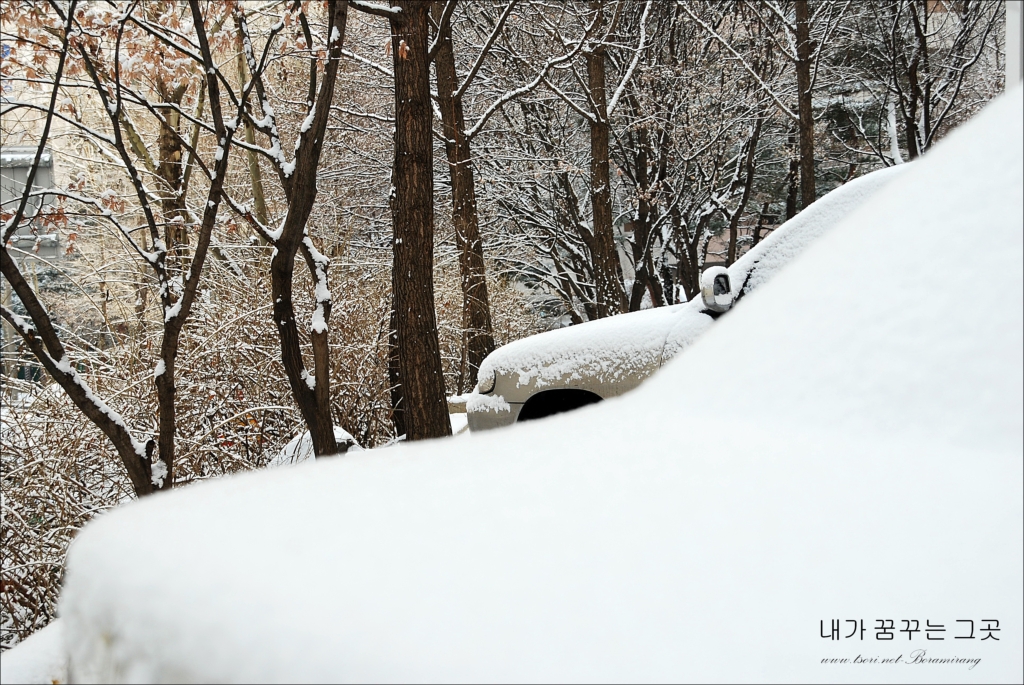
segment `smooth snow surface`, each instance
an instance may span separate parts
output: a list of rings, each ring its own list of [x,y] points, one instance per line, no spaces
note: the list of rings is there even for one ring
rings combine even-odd
[[[68,660],[63,638],[62,623],[58,618],[11,649],[0,654],[0,684],[39,684],[64,683],[68,681]]]
[[[743,289],[745,295],[764,284],[813,242],[839,224],[845,217],[893,180],[907,171],[911,167],[901,165],[878,170],[853,180],[837,188],[785,223],[741,257],[728,269],[734,289]]]
[[[1022,457],[1024,146],[1020,87],[948,137],[736,308],[695,344],[633,393],[567,414],[464,438],[409,444],[291,469],[230,477],[151,497],[99,518],[84,529],[71,548],[61,607],[75,677],[83,681],[528,681],[1021,682],[1024,639]],[[944,642],[873,639],[878,619],[936,621],[948,629]],[[965,620],[999,619],[999,640],[953,640]],[[865,620],[866,639],[821,639],[820,622]],[[822,659],[858,657],[903,658],[900,664],[822,664]],[[980,659],[976,665],[906,663],[919,648],[930,658]]]

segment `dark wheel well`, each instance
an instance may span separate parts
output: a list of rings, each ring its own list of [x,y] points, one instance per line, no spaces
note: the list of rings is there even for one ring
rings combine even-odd
[[[527,400],[519,414],[518,421],[527,421],[573,410],[603,400],[600,396],[589,391],[574,389],[547,390],[536,394]]]

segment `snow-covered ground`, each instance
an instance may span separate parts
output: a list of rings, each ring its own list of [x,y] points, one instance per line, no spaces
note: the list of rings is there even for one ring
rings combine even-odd
[[[1024,339],[1024,142],[1020,87],[952,135],[782,271],[636,392],[577,412],[461,439],[407,444],[307,465],[225,478],[131,504],[88,525],[71,548],[61,611],[74,677],[81,681],[573,681],[1020,682],[1024,679],[1024,543],[1022,490]],[[926,641],[926,620],[946,627],[945,641]],[[988,620],[999,620],[998,640],[978,640]],[[895,624],[891,642],[876,639],[879,620]],[[832,620],[842,621],[839,640],[819,636]],[[850,620],[867,625],[863,638],[847,637]],[[918,621],[922,632],[907,639],[902,621]],[[976,638],[955,640],[969,619]],[[980,236],[998,250],[978,250]]]
[[[7,685],[36,683],[48,685],[68,682],[68,660],[63,637],[62,621],[57,619],[30,636],[14,648],[0,654],[0,683]]]

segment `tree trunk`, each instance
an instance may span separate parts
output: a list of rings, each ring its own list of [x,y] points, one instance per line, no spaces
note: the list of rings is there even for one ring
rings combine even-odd
[[[753,239],[751,247],[752,248],[757,246],[761,239],[761,232],[764,227],[766,219],[766,216],[770,206],[770,202],[767,201],[763,203],[753,235]]]
[[[165,224],[165,241],[170,254],[177,256],[183,262],[187,257],[188,234],[186,226],[186,214],[185,197],[181,191],[183,179],[183,158],[179,132],[180,114],[173,108],[168,108],[165,115],[166,123],[160,127],[157,142],[158,153],[157,172],[162,182],[160,187],[161,209]],[[158,81],[157,88],[163,102],[180,107],[185,90],[180,86],[172,92],[164,82]],[[184,263],[178,264],[184,269]]]
[[[468,374],[466,386],[475,387],[479,367],[485,357],[495,349],[482,245],[480,234],[470,142],[466,135],[462,99],[454,97],[458,87],[451,33],[450,21],[446,20],[439,30],[439,46],[435,58],[439,105],[442,117],[442,125],[451,178],[453,207],[452,218],[460,259],[461,282],[463,294],[463,318],[466,331],[464,355]],[[443,8],[443,3],[434,3],[433,8],[435,17],[439,17]]]
[[[329,321],[331,306],[327,277],[328,261],[311,250],[306,233],[306,226],[318,193],[316,180],[340,62],[347,21],[347,2],[337,1],[329,3],[331,40],[319,92],[310,103],[312,119],[300,134],[292,173],[285,184],[288,208],[270,267],[274,322],[278,329],[283,363],[291,391],[310,432],[315,455],[319,457],[345,452],[348,447],[335,441],[330,403]],[[309,331],[313,361],[312,375],[305,367],[293,299],[293,279],[295,259],[301,248],[316,284],[316,303],[319,321],[311,325]],[[315,62],[310,65],[312,82],[317,70]]]
[[[809,18],[807,0],[796,0],[795,6],[796,22],[797,56],[796,69],[798,92],[799,135],[800,149],[800,174],[801,208],[806,208],[816,200],[814,156],[814,122],[812,106],[811,81],[813,46],[810,39]]]
[[[394,240],[393,285],[402,393],[405,403],[404,417],[409,441],[451,435],[436,323],[433,281],[433,151],[428,48],[428,2],[411,0],[392,0],[391,6],[401,10],[399,17],[390,19],[395,83],[395,153],[392,210]]]
[[[640,128],[637,133],[637,144],[635,158],[635,174],[638,199],[637,217],[633,224],[634,239],[632,245],[634,265],[634,281],[629,295],[628,312],[636,311],[641,308],[643,295],[647,291],[654,307],[662,306],[665,302],[661,283],[657,276],[653,261],[653,242],[650,223],[651,211],[650,194],[651,186],[648,167],[650,146],[649,133],[646,128]]]
[[[589,91],[595,107],[594,116],[590,123],[591,153],[591,192],[593,227],[593,238],[590,246],[593,263],[596,293],[596,318],[602,318],[623,312],[627,307],[625,300],[621,268],[614,240],[609,167],[609,128],[605,79],[605,52],[603,46],[599,46],[586,54]]]
[[[927,30],[928,9],[924,2],[909,2],[906,8],[913,23],[916,44],[907,67],[907,76],[909,88],[908,101],[905,111],[905,129],[909,160],[913,160],[925,152],[926,146],[921,134],[921,127],[927,117],[928,111],[928,103],[922,88],[922,80],[927,88],[927,59],[928,53]]]
[[[256,219],[264,226],[268,226],[268,214],[263,187],[261,171],[256,151],[246,150],[250,178],[250,182],[253,198],[253,209]],[[240,87],[245,84],[248,78],[244,55],[243,38],[241,32],[236,32],[236,47],[237,51],[236,64]],[[246,143],[251,146],[255,146],[255,138],[253,129],[242,121],[238,125],[244,129],[244,135]]]
[[[789,137],[789,147],[791,155],[789,162],[787,181],[787,189],[785,219],[788,220],[793,218],[797,213],[797,207],[799,176],[799,159],[794,148],[796,147],[795,133],[791,130]]]
[[[756,169],[756,156],[759,138],[763,122],[759,117],[747,141],[743,163],[744,167],[743,188],[740,201],[729,219],[729,232],[730,238],[727,255],[726,266],[732,265],[738,257],[738,235],[739,223],[745,210],[752,191]]]
[[[162,181],[161,196],[161,207],[165,228],[165,240],[169,257],[175,257],[173,266],[180,271],[189,269],[187,211],[182,184],[184,180],[182,147],[179,136],[180,115],[172,108],[165,115],[167,123],[160,128],[157,143],[158,152],[157,171]],[[163,373],[155,377],[158,410],[157,455],[168,472],[158,489],[168,489],[172,486],[175,457],[176,419],[176,395],[175,374],[180,328],[173,321],[165,323],[159,358],[163,363]],[[185,90],[181,87],[172,92],[161,80],[156,87],[163,101],[180,106]],[[185,296],[183,292],[178,294],[179,299]]]

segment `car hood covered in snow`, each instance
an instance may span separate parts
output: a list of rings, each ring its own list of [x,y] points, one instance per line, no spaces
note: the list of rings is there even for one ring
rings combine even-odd
[[[526,386],[539,389],[556,384],[568,384],[581,379],[596,379],[602,383],[616,383],[646,376],[705,332],[713,322],[699,296],[687,303],[626,314],[543,333],[509,343],[489,355],[480,366],[479,378],[487,379],[497,374],[507,377],[519,387]],[[729,267],[731,282],[745,296],[762,285],[811,243],[836,225],[848,214],[910,166],[902,165],[873,172],[839,187],[781,226]]]
[[[530,681],[1021,682],[1024,643],[1022,453],[1024,146],[1020,88],[950,135],[635,392],[576,412],[455,440],[437,440],[223,479],[148,498],[98,518],[72,544],[60,608],[74,676],[81,681]],[[945,626],[945,642],[897,633],[889,643],[874,638],[878,620]],[[984,620],[999,620],[998,640],[979,640]],[[864,621],[864,640],[849,637],[849,621]],[[901,658],[900,664],[851,663],[857,658]],[[967,624],[974,620],[975,640],[955,640]],[[831,621],[841,621],[841,640],[828,639]]]
[[[512,342],[498,349],[486,358],[481,365],[479,376],[482,380],[498,375],[509,377],[517,386],[531,386],[538,389],[558,383],[570,383],[575,380],[597,378],[605,382],[616,382],[651,373],[661,365],[663,351],[669,331],[678,330],[681,338],[687,340],[694,338],[710,326],[713,320],[690,302],[621,315],[550,331]]]

